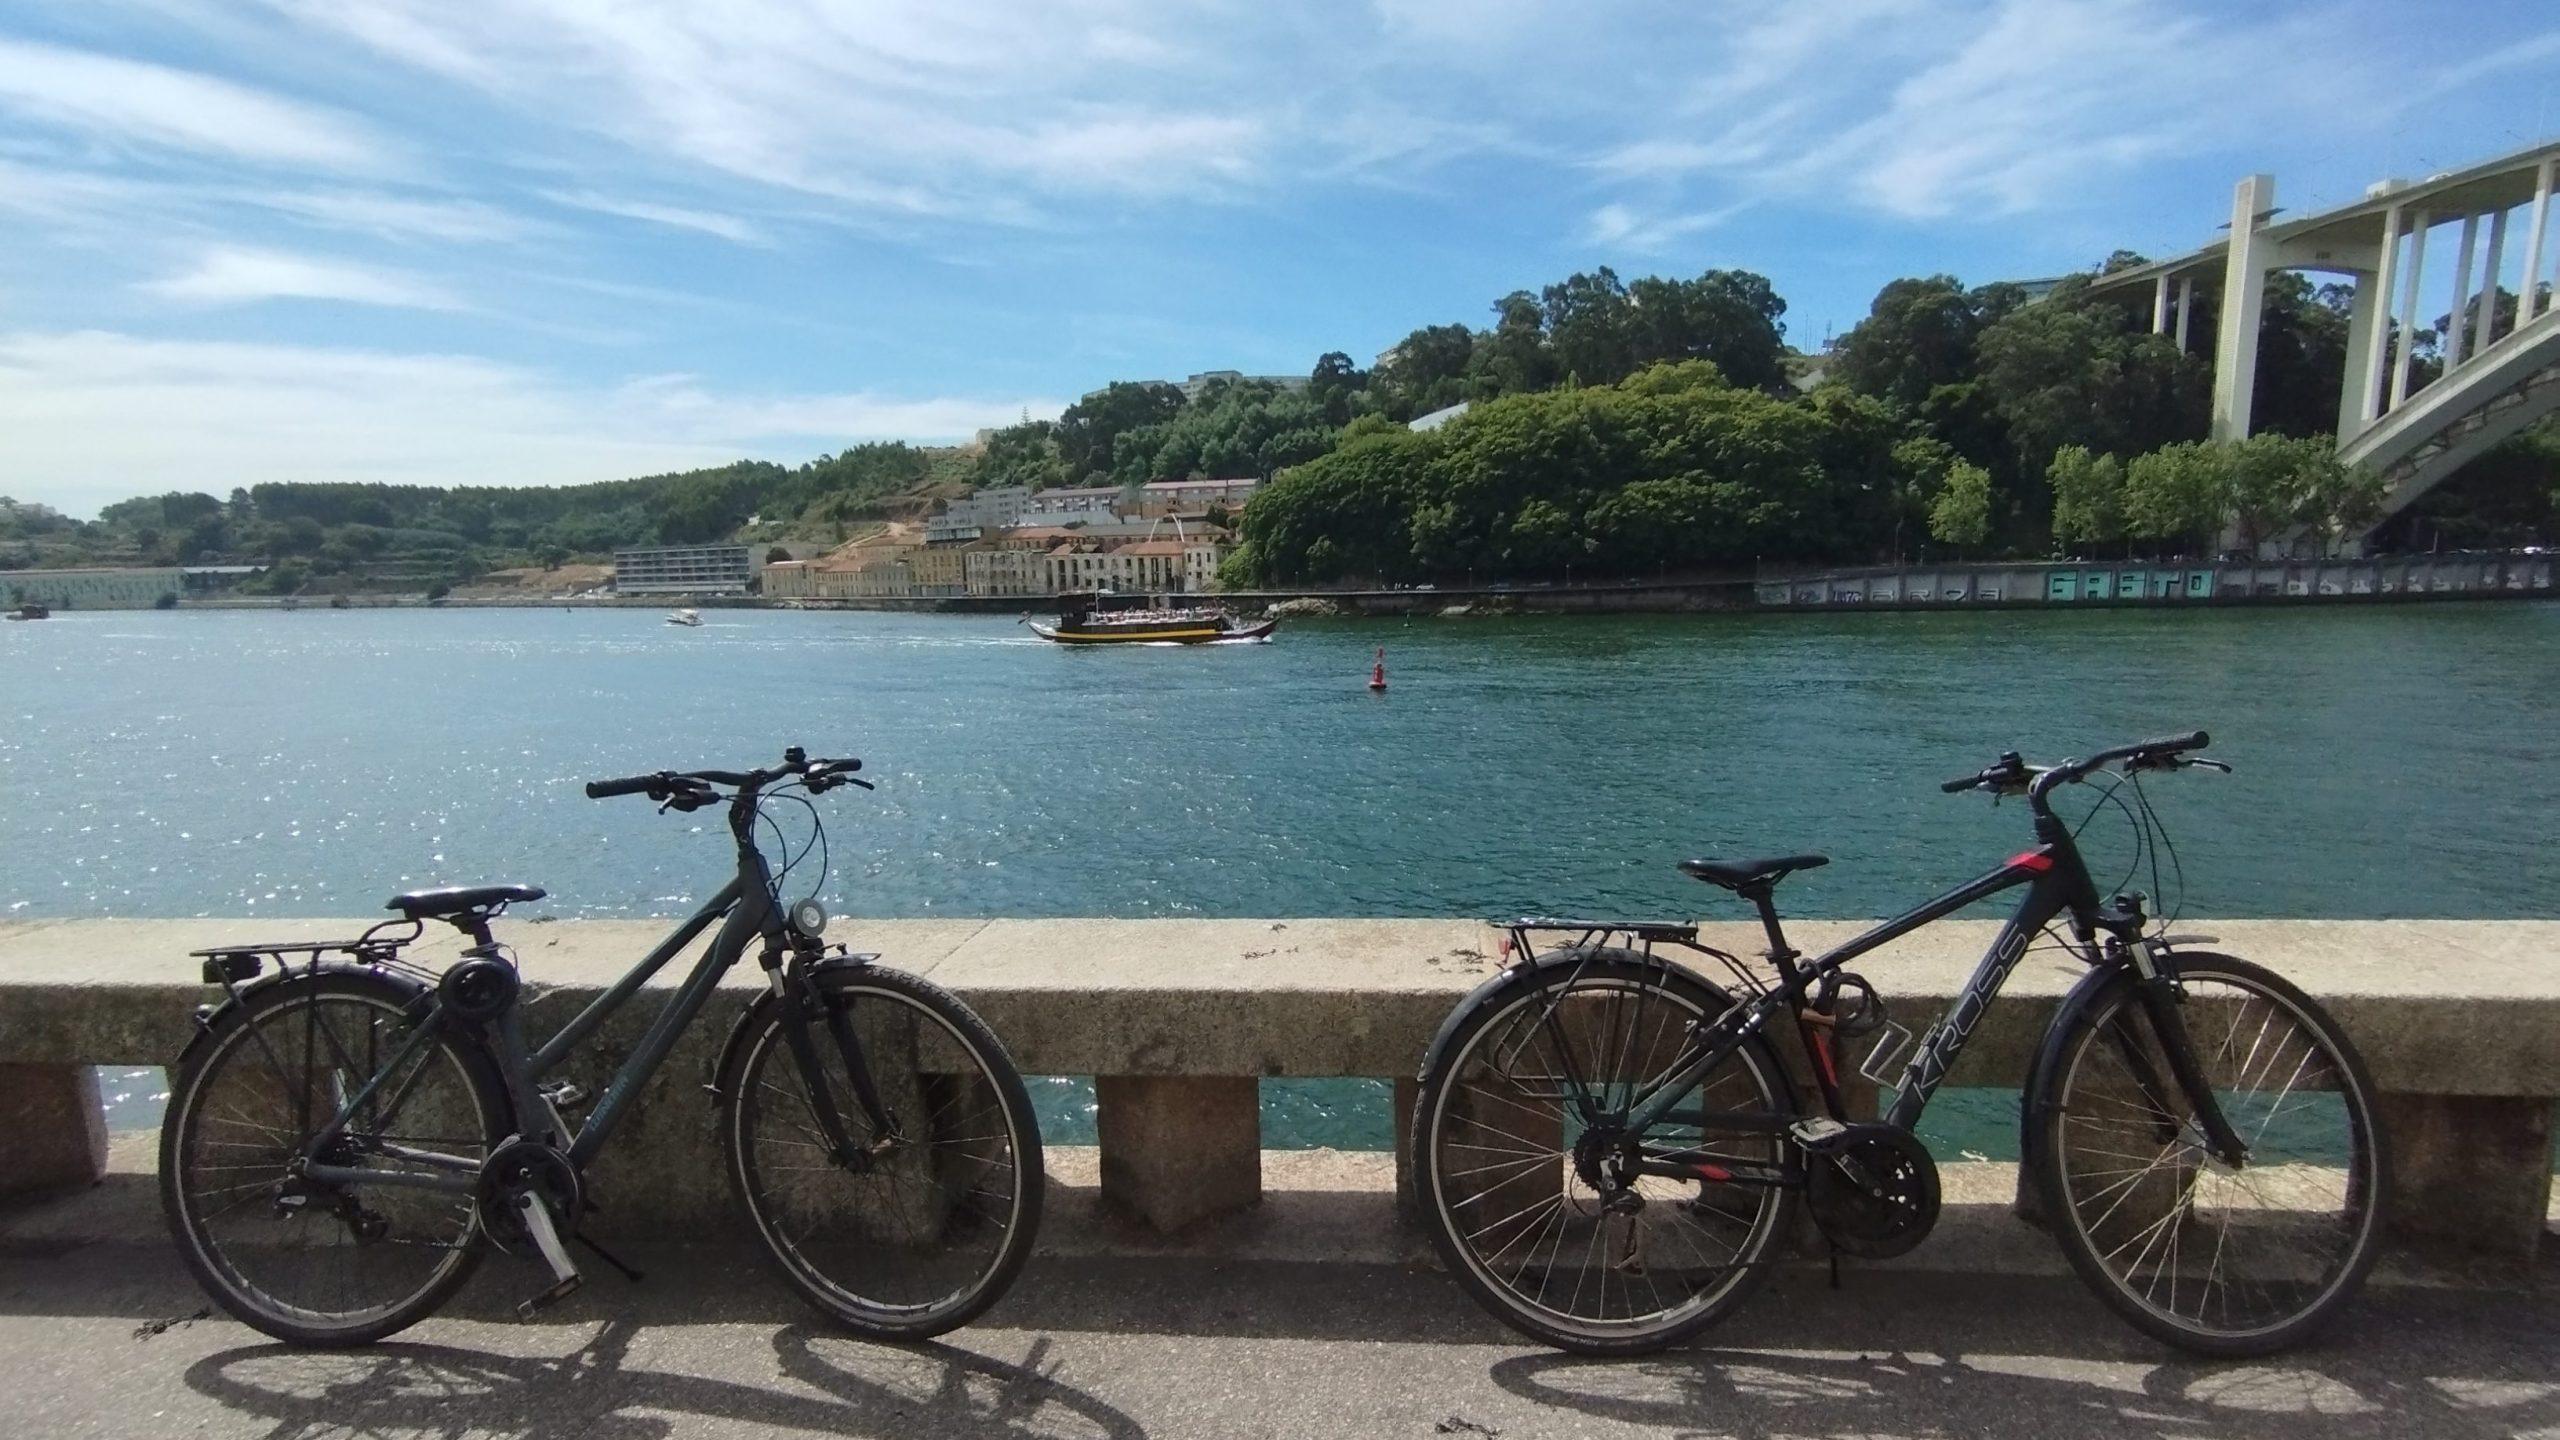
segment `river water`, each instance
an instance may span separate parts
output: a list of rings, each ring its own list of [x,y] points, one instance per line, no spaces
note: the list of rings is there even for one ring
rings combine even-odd
[[[580,781],[653,769],[766,764],[788,743],[865,757],[880,791],[828,797],[831,872],[819,891],[839,916],[1496,915],[1533,911],[1716,914],[1715,897],[1669,868],[1687,854],[1822,848],[1835,864],[1788,884],[1794,914],[1862,917],[1919,900],[2024,843],[2023,810],[1939,795],[1935,784],[2013,747],[2040,759],[2174,729],[2208,728],[2235,777],[2180,776],[2155,788],[2176,838],[2188,913],[2221,916],[2547,916],[2560,912],[2560,855],[2545,842],[2560,782],[2548,704],[2560,685],[2560,603],[2517,602],[2300,610],[2035,614],[1467,619],[1286,624],[1272,645],[1094,650],[1054,647],[997,618],[713,610],[696,630],[635,609],[72,613],[0,630],[0,917],[364,915],[397,888],[492,878],[547,885],[541,915],[628,917],[685,913],[724,878],[718,819],[586,801]],[[1385,1144],[1376,1085],[1269,1086],[1272,1143]],[[1060,1140],[1079,1138],[1083,1088],[1049,1086]],[[124,1077],[123,1123],[149,1123],[149,1076]],[[2093,858],[2129,859],[2120,822],[2090,830]],[[1364,687],[1382,644],[1391,687]]]

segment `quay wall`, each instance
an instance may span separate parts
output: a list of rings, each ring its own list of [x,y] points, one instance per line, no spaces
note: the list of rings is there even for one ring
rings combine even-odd
[[[1499,971],[1499,931],[1472,921],[1295,918],[1258,920],[845,920],[843,939],[951,989],[984,1015],[1026,1073],[1096,1077],[1102,1202],[1155,1232],[1171,1233],[1253,1207],[1266,1190],[1256,1085],[1262,1077],[1368,1077],[1393,1081],[1400,1126],[1430,1037],[1465,993]],[[2530,1256],[2545,1231],[2560,1080],[2560,922],[2233,920],[2182,924],[2288,976],[2327,1004],[2367,1058],[2394,1153],[2396,1227],[2411,1242],[2507,1257]],[[195,1007],[219,996],[185,952],[223,943],[354,935],[363,921],[264,920],[0,921],[0,1192],[76,1186],[100,1174],[106,1147],[92,1066],[171,1063],[193,1033]],[[760,975],[750,965],[728,975],[711,1007],[675,1051],[591,1175],[603,1233],[646,1234],[728,1223],[729,1205],[705,1083],[729,1024],[758,993]],[[543,1036],[603,991],[662,931],[656,923],[572,921],[501,926],[526,975],[528,1031]],[[1950,1083],[1975,1087],[2020,1085],[2052,1010],[2080,972],[2063,957],[2038,951],[2021,963],[1976,1033]],[[1899,942],[1859,966],[1913,1031],[1957,996],[1995,925],[1953,920]],[[596,1091],[688,968],[681,959],[654,979],[562,1073]],[[1809,921],[1789,927],[1794,943],[1813,951],[1854,934],[1859,922]],[[1766,944],[1753,924],[1710,923],[1701,938],[1745,956]],[[425,939],[411,954],[431,964],[450,958],[458,943],[447,934]],[[1053,1175],[1095,1167],[1063,1156]]]

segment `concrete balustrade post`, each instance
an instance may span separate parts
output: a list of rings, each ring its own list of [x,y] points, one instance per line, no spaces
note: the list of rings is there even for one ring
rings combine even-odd
[[[1253,1076],[1100,1076],[1095,1081],[1101,1186],[1104,1199],[1168,1235],[1204,1220],[1249,1208],[1260,1201],[1261,1187],[1259,1084]]]
[[[94,1183],[104,1174],[108,1147],[100,1095],[92,1067],[73,1064],[0,1064],[0,1195],[27,1194]]]
[[[2547,1225],[2552,1175],[2554,1101],[2547,1097],[2421,1095],[2384,1093],[2378,1107],[2394,1163],[2390,1224],[2395,1237],[2418,1248],[2529,1261],[2535,1256]]]

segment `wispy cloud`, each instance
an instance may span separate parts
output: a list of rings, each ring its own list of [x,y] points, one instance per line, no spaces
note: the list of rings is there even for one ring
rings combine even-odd
[[[187,269],[137,287],[154,296],[186,304],[214,306],[243,305],[278,299],[332,301],[387,307],[453,311],[469,308],[443,288],[405,271],[254,248],[222,247],[205,252]]]
[[[650,156],[868,208],[916,216],[1023,217],[1019,201],[1003,192],[1022,187],[1155,194],[1231,184],[1256,172],[1267,139],[1265,118],[1217,86],[1220,64],[1171,65],[1173,57],[1227,54],[1222,45],[1189,43],[1206,30],[1221,41],[1237,38],[1218,16],[1116,0],[1066,7],[1024,0],[892,11],[775,0],[742,0],[714,9],[683,3],[635,3],[602,8],[507,0],[458,7],[435,0],[390,0],[359,7],[309,0],[269,0],[306,24],[337,32],[396,62],[464,83],[559,122],[602,132]],[[1132,96],[1097,105],[1095,95]]]
[[[2144,162],[2197,148],[2254,123],[2298,122],[2356,87],[2357,66],[2330,28],[2195,10],[2171,0],[2006,0],[1988,9],[1951,0],[1845,0],[1844,4],[1771,8],[1738,31],[1728,51],[1690,86],[1679,131],[1641,136],[1602,149],[1591,163],[1596,171],[1619,180],[1661,182],[1711,176],[1724,192],[1838,202],[1900,218],[1927,219],[1965,213],[2004,215],[2065,205]]]
[[[1585,243],[1602,249],[1634,253],[1657,253],[1671,248],[1679,241],[1723,223],[1740,207],[1679,214],[1652,214],[1623,203],[1613,202],[1598,207],[1588,218],[1583,235]]]
[[[686,377],[660,377],[598,387],[565,383],[538,371],[469,356],[394,353],[352,348],[160,340],[94,331],[71,333],[0,333],[0,431],[13,437],[0,467],[0,490],[44,475],[48,501],[79,512],[165,482],[216,492],[265,480],[322,479],[411,483],[570,483],[719,463],[745,455],[812,454],[864,439],[957,440],[984,426],[1058,413],[1058,401],[1037,398],[901,397],[870,392],[741,394]]]
[[[364,124],[336,111],[278,97],[227,80],[144,62],[0,37],[0,107],[36,124],[68,129],[113,145],[180,150],[272,164],[348,170],[380,169],[388,162],[383,148]]]
[[[589,191],[545,191],[543,197],[564,206],[612,216],[638,220],[665,227],[711,235],[740,245],[761,246],[771,243],[760,229],[746,220],[721,213],[611,196]]]

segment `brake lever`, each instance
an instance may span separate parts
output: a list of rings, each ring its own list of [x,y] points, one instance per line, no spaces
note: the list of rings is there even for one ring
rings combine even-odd
[[[833,778],[839,783],[849,783],[869,791],[877,789],[876,785],[870,781],[847,775],[841,775]]]
[[[2228,763],[2211,759],[2194,758],[2183,761],[2183,767],[2205,767],[2224,774],[2233,774],[2233,767]]]

